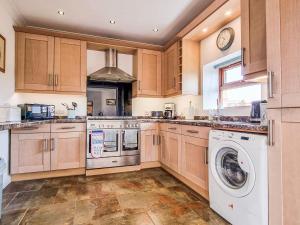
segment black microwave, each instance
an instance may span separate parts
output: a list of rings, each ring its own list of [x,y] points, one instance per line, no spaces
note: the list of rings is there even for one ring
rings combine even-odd
[[[24,104],[19,106],[21,109],[21,113],[23,121],[24,120],[39,120],[54,119],[55,115],[55,107],[54,105],[36,104]]]

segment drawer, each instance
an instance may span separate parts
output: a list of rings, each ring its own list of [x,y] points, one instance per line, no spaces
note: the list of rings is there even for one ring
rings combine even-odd
[[[140,126],[142,131],[145,130],[156,130],[158,127],[158,123],[141,123]]]
[[[28,124],[28,126],[24,126],[26,127],[12,129],[11,132],[13,134],[22,134],[39,133],[49,133],[50,131],[50,124]]]
[[[182,129],[182,135],[194,137],[204,139],[209,139],[209,133],[211,129],[210,127],[194,126],[183,125],[181,129]]]
[[[181,125],[168,123],[161,123],[160,125],[160,129],[163,131],[171,132],[174,133],[181,134]]]
[[[86,131],[86,123],[53,123],[55,124],[51,124],[51,131],[52,133],[69,132],[77,132]]]

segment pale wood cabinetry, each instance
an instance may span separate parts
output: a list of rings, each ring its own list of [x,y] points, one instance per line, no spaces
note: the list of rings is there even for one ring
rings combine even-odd
[[[40,35],[24,33],[16,33],[16,90],[19,91],[24,90],[47,91],[53,91],[53,75],[54,53],[54,38],[52,37]]]
[[[159,132],[160,138],[160,159],[161,163],[167,166],[169,165],[169,149],[166,147],[168,146],[167,141],[167,132],[163,131],[161,131]]]
[[[169,155],[167,158],[168,158],[167,165],[169,167],[176,172],[179,172],[179,167],[181,152],[181,135],[179,134],[168,132],[167,135],[166,143],[168,150],[169,151],[167,151]]]
[[[86,137],[85,132],[67,132],[62,133],[51,133],[51,170],[58,170],[65,169],[78,168],[85,167],[85,150],[86,146],[85,145],[85,141]]]
[[[242,53],[242,58],[243,64],[242,69],[242,73],[244,76],[257,75],[262,73],[266,73],[267,68],[266,37],[266,0],[241,0],[241,15]]]
[[[162,95],[162,84],[161,80],[162,76],[161,77],[162,65],[162,53],[159,51],[148,50],[142,49],[138,49],[135,58],[135,64],[134,69],[137,75],[137,81],[133,85],[133,96],[150,96],[154,97]]]
[[[87,68],[86,62],[87,58],[86,42],[78,40],[74,40],[61,38],[55,38],[55,50],[54,71],[55,81],[54,86],[56,91],[63,92],[82,92],[82,93],[86,92]]]
[[[50,171],[50,151],[49,147],[50,133],[36,133],[34,134],[30,133],[24,134],[12,133],[11,138],[12,139],[11,146],[11,174],[26,173],[37,172]]]
[[[86,92],[86,42],[77,40],[59,38],[55,38],[51,36],[40,35],[17,32],[16,35],[16,91],[23,92],[57,93],[76,93],[81,94]]]
[[[163,76],[163,80],[164,84],[163,91],[165,96],[175,95],[179,90],[179,86],[178,77],[179,73],[178,68],[179,70],[178,63],[178,44],[177,42],[174,44],[165,51],[164,54]]]
[[[86,139],[85,124],[63,123],[65,124],[52,124],[48,124],[37,126],[21,128],[12,130],[11,141],[11,173],[14,174],[51,171],[58,170],[82,168],[85,167]]]
[[[205,190],[208,190],[208,140],[192,137],[182,135],[182,139],[181,162],[181,167],[180,171],[183,176],[192,181],[199,186]]]
[[[151,162],[158,161],[159,159],[159,141],[158,134],[157,130],[147,130],[141,132],[141,162]]]

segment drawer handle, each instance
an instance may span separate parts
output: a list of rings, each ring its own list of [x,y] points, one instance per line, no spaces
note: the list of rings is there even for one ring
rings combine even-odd
[[[75,129],[77,127],[73,126],[71,127],[61,127],[60,129],[66,130],[71,129]]]
[[[35,130],[40,128],[37,126],[33,126],[31,127],[30,125],[29,127],[24,127],[19,129],[23,130],[21,129],[26,130]]]
[[[117,160],[113,160],[112,163],[118,163],[118,161]]]
[[[199,133],[199,131],[193,130],[187,130],[188,133],[197,134]]]
[[[173,127],[167,129],[171,130],[177,130],[177,128]]]

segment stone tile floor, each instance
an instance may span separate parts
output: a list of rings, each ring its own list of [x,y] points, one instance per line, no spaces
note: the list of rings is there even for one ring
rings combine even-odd
[[[99,225],[214,225],[228,225],[225,221],[210,209],[207,201],[199,196],[176,179],[160,168],[133,172],[89,177],[79,176],[18,182],[12,183],[4,190],[3,203],[3,212],[0,224],[4,225]]]

